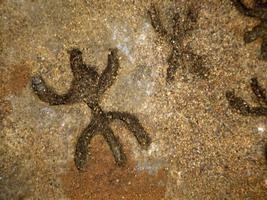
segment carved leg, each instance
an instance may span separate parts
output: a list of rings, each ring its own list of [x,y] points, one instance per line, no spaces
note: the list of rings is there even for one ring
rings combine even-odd
[[[251,31],[247,31],[244,36],[244,41],[245,43],[249,43],[255,40],[260,37],[263,37],[265,33],[265,29],[264,31],[262,23],[254,27]]]
[[[259,103],[264,103],[267,107],[267,99],[266,90],[259,85],[257,78],[252,78],[250,83],[251,89],[259,101]]]
[[[110,118],[113,120],[119,120],[123,121],[126,125],[126,126],[134,135],[138,142],[141,146],[142,148],[146,148],[150,145],[151,141],[151,139],[144,129],[140,122],[139,122],[138,118],[131,114],[124,112],[108,112],[107,114],[108,118]]]
[[[177,71],[178,66],[174,64],[169,64],[169,67],[167,69],[167,75],[166,79],[167,83],[173,82],[175,76],[175,72]]]
[[[175,78],[175,74],[177,70],[180,65],[178,59],[181,59],[181,55],[177,52],[179,50],[173,49],[171,54],[170,57],[169,56],[167,63],[168,61],[167,75],[166,79],[167,83],[171,83],[174,79]]]
[[[236,96],[233,91],[227,91],[226,93],[226,97],[229,103],[230,107],[238,111],[242,115],[249,115],[251,111],[251,109],[247,102],[245,101],[241,98]]]
[[[107,127],[106,127],[101,130],[103,136],[107,142],[112,152],[115,159],[117,165],[121,167],[122,166],[124,166],[126,162],[126,157],[122,150],[122,146],[118,139],[114,134],[111,128]]]
[[[226,97],[229,102],[230,107],[236,110],[242,115],[249,116],[247,115],[256,116],[267,116],[267,107],[252,107],[245,101],[242,98],[235,96],[234,92],[230,91],[227,91],[226,93]]]
[[[84,170],[86,167],[87,161],[88,159],[89,149],[88,147],[90,143],[92,138],[96,135],[97,129],[98,127],[95,121],[92,121],[83,131],[82,133],[78,139],[76,146],[76,149],[74,158],[75,164],[79,171],[80,170]]]
[[[250,114],[256,116],[267,116],[267,107],[252,107],[251,110]]]
[[[71,103],[71,96],[69,93],[61,95],[57,94],[51,87],[47,86],[42,77],[38,76],[32,78],[32,87],[34,91],[42,101],[43,101],[50,104],[51,105],[60,105],[64,104]]]

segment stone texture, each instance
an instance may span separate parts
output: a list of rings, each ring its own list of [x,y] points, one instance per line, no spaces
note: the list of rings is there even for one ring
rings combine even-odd
[[[0,199],[164,199],[168,200],[185,199],[265,199],[267,186],[266,162],[265,153],[267,117],[244,117],[231,110],[225,97],[225,92],[233,88],[238,94],[251,103],[255,102],[250,92],[249,83],[250,78],[256,76],[263,85],[267,88],[267,63],[259,59],[260,51],[260,40],[245,45],[243,41],[243,33],[257,24],[256,20],[241,15],[231,4],[230,0],[207,0],[199,2],[199,14],[196,28],[184,39],[184,45],[189,44],[194,52],[205,57],[205,65],[209,67],[210,73],[208,78],[204,80],[193,76],[187,71],[178,69],[173,84],[166,84],[167,59],[170,53],[170,47],[157,34],[151,25],[147,13],[152,1],[116,0],[67,0],[50,1],[1,0],[0,5],[0,85]],[[81,49],[86,63],[94,65],[99,73],[106,67],[108,49],[116,47],[119,51],[121,69],[115,82],[101,100],[101,105],[104,110],[125,111],[135,114],[150,135],[153,142],[148,150],[141,150],[132,134],[119,122],[113,123],[112,128],[121,141],[128,158],[128,164],[123,168],[116,167],[111,153],[101,137],[95,138],[92,142],[92,155],[87,172],[81,173],[74,166],[73,157],[78,136],[90,121],[90,111],[86,105],[80,104],[61,106],[51,106],[40,101],[34,94],[30,86],[30,77],[38,73],[60,93],[64,93],[70,85],[71,75],[67,50],[74,47]],[[196,1],[175,0],[177,1],[153,1],[159,9],[166,28],[170,29],[171,13],[175,10],[183,13],[189,4],[196,4]]]

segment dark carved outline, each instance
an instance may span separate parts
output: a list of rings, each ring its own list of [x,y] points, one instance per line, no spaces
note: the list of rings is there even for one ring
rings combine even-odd
[[[60,95],[51,87],[46,84],[42,77],[38,76],[32,77],[32,88],[41,100],[52,105],[58,105],[85,102],[92,111],[92,119],[90,123],[83,131],[78,139],[76,146],[75,156],[74,160],[77,168],[81,170],[85,169],[88,158],[89,151],[88,147],[92,138],[97,134],[101,134],[105,139],[111,150],[118,166],[123,166],[126,162],[126,157],[122,150],[122,146],[110,127],[109,125],[113,120],[122,120],[126,126],[133,134],[142,148],[147,148],[151,142],[150,138],[139,121],[138,118],[131,114],[126,112],[104,112],[99,105],[99,100],[101,96],[113,83],[116,78],[119,67],[119,62],[116,49],[111,50],[108,56],[107,66],[100,76],[95,69],[89,65],[87,65],[83,62],[82,53],[79,49],[73,49],[68,52],[70,55],[70,65],[73,75],[73,79],[70,87],[67,93]]]

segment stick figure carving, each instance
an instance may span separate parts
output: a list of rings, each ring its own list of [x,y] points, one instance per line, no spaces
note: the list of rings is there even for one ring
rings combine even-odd
[[[47,85],[41,76],[34,76],[32,79],[32,88],[39,98],[41,100],[52,105],[57,105],[79,103],[86,103],[91,110],[92,114],[92,118],[90,123],[83,131],[79,137],[76,145],[76,149],[74,159],[76,167],[80,170],[84,170],[88,161],[89,148],[88,147],[92,138],[97,134],[101,134],[108,144],[118,166],[124,166],[126,162],[126,156],[122,150],[122,146],[110,127],[109,125],[113,120],[122,120],[126,126],[133,134],[142,148],[146,148],[151,144],[151,139],[142,126],[139,121],[138,118],[131,114],[126,112],[104,112],[99,105],[100,97],[114,82],[119,68],[119,62],[116,49],[111,49],[108,58],[107,66],[101,74],[100,76],[95,69],[89,65],[87,65],[83,62],[82,53],[79,49],[73,49],[67,52],[70,54],[70,65],[73,76],[70,88],[66,94],[61,95],[57,94],[53,88]]]
[[[194,74],[203,79],[208,76],[208,69],[204,65],[204,61],[203,56],[198,55],[194,53],[189,46],[183,47],[183,41],[186,35],[190,33],[194,29],[196,25],[198,14],[196,8],[190,7],[187,10],[186,16],[183,21],[179,13],[175,13],[172,19],[172,29],[169,33],[165,28],[160,18],[160,14],[158,10],[155,5],[152,5],[149,11],[148,9],[148,14],[150,18],[152,27],[154,28],[155,32],[159,34],[159,36],[165,39],[169,44],[172,48],[171,54],[169,56],[167,61],[168,63],[167,74],[166,81],[169,83],[173,81],[176,73],[177,69],[183,67],[183,62],[188,61],[192,64],[188,67],[189,72]]]
[[[254,41],[259,38],[263,39],[262,40],[261,47],[261,57],[262,59],[267,61],[267,1],[265,0],[254,0],[254,6],[253,8],[249,8],[246,6],[244,4],[241,0],[231,0],[238,11],[242,13],[243,15],[256,18],[260,20],[260,23],[256,26],[250,31],[247,31],[244,36],[244,42],[246,43],[250,43]]]

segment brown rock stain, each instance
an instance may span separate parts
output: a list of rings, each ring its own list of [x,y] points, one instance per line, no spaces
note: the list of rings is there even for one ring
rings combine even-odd
[[[0,75],[1,73],[0,80],[1,90],[0,94],[0,98],[2,98],[8,95],[13,94],[17,94],[27,85],[30,73],[29,66],[28,68],[28,63],[22,63],[24,64],[13,65],[2,68],[0,68]]]
[[[125,167],[121,168],[116,166],[112,155],[107,144],[105,142],[103,138],[97,136],[92,141],[90,150],[92,155],[87,167],[86,172],[80,172],[75,168],[74,163],[72,163],[69,170],[62,177],[63,188],[68,196],[73,200],[79,200],[83,199],[98,200],[106,199],[113,200],[121,199],[130,200],[148,200],[152,199],[155,200],[164,198],[167,178],[167,172],[163,169],[156,174],[152,175],[145,172],[137,172],[135,169],[135,163],[129,156],[129,151],[126,150],[128,161]]]

